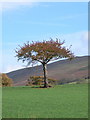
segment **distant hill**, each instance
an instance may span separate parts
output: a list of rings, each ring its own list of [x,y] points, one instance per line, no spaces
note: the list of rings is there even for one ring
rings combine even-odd
[[[84,56],[82,57],[77,57],[74,59],[70,61],[68,59],[55,62],[51,63],[47,65],[48,71],[48,77],[51,78],[56,79],[58,80],[58,84],[61,84],[71,82],[78,81],[80,79],[84,78],[88,76],[88,69],[90,69],[90,67],[88,67],[88,59],[90,59],[90,55],[88,58],[88,56]],[[24,85],[26,84],[27,80],[29,77],[34,75],[37,76],[41,76],[43,75],[42,66],[40,65],[41,66],[30,67],[22,69],[21,69],[7,73],[8,76],[13,79],[14,83],[15,86],[19,86]]]

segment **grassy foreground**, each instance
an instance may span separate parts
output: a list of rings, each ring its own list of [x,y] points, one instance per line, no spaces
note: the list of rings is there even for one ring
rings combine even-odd
[[[3,102],[2,117],[5,118],[87,118],[88,116],[88,85],[86,84],[65,84],[67,85],[62,85],[56,86],[53,88],[46,88],[48,89],[40,88],[20,87],[7,87],[3,88]]]

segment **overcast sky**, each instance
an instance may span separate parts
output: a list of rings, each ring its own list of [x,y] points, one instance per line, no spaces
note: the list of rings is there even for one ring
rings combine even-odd
[[[24,45],[22,44],[28,41],[34,41],[49,40],[50,37],[54,38],[52,39],[59,38],[60,38],[62,42],[64,40],[66,41],[65,46],[70,47],[68,46],[72,45],[71,49],[73,53],[77,56],[83,56],[88,55],[88,3],[86,2],[30,2],[24,3],[26,2],[16,3],[17,2],[13,3],[9,2],[10,3],[5,3],[3,4],[3,8],[2,10],[0,6],[0,25],[2,25],[2,30],[0,27],[0,36],[3,41],[1,47],[0,45],[0,50],[2,46],[2,50],[3,54],[2,59],[3,57],[2,61],[3,63],[2,70],[0,69],[1,72],[7,72],[22,68],[26,65],[21,62],[17,62],[17,58],[15,56],[15,50],[18,45]]]

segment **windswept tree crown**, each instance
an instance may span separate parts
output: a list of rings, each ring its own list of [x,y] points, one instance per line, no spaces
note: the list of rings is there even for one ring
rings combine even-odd
[[[55,42],[53,39],[48,40],[50,41],[45,41],[45,40],[42,42],[36,42],[28,43],[30,42],[24,43],[24,44],[23,46],[19,46],[19,49],[16,49],[16,51],[17,55],[16,55],[18,58],[19,61],[20,59],[24,61],[22,62],[27,61],[28,61],[28,65],[29,64],[33,61],[37,61],[43,63],[41,64],[46,64],[50,61],[54,59],[64,58],[68,58],[72,59],[74,56],[72,52],[71,53],[70,49],[67,48],[62,45],[66,42],[61,42],[60,40],[56,38]]]

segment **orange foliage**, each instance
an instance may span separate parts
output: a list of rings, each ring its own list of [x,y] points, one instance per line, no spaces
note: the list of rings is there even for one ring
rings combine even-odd
[[[67,48],[62,46],[64,43],[65,42],[60,42],[59,38],[58,40],[57,38],[55,42],[53,39],[50,39],[50,41],[36,42],[28,43],[30,42],[28,42],[21,47],[17,50],[16,51],[17,55],[16,55],[18,58],[18,60],[22,59],[23,61],[23,62],[27,60],[27,61],[31,62],[29,61],[36,61],[47,64],[50,60],[54,59],[63,58],[67,58],[72,59],[74,56],[72,52],[68,49]]]
[[[44,83],[44,77],[42,76],[31,76],[28,80],[26,86],[39,85],[43,85]],[[57,80],[51,79],[52,78],[47,78],[48,82],[48,83],[54,85],[52,84],[56,84]]]
[[[12,86],[13,81],[12,80],[12,79],[7,76],[7,75],[3,73],[1,74],[0,75],[1,86]]]

